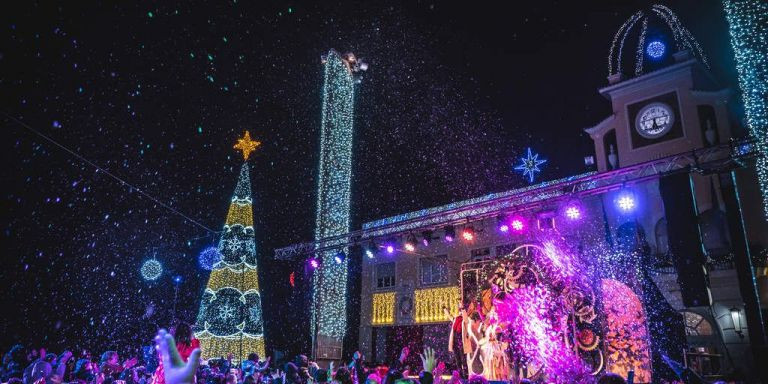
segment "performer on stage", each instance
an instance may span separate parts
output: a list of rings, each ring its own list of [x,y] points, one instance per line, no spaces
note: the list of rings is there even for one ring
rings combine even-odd
[[[474,302],[470,302],[460,307],[460,313],[452,319],[452,325],[449,337],[449,344],[448,349],[454,356],[454,362],[462,378],[468,378],[467,356],[470,356],[473,350],[472,341],[469,334],[470,322],[470,315],[475,309]],[[446,315],[450,315],[445,307]]]

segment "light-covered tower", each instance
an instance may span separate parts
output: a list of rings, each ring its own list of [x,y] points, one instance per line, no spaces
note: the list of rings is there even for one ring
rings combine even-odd
[[[764,217],[768,220],[768,42],[768,3],[760,0],[723,0],[724,8],[730,31],[731,41],[734,51],[737,70],[744,103],[746,122],[751,134],[755,138],[759,151],[762,155],[757,157],[757,170],[761,192]]]
[[[202,298],[199,313],[197,318],[195,336],[200,340],[203,359],[218,358],[233,352],[238,360],[244,360],[251,351],[265,357],[264,323],[263,319],[254,230],[252,201],[248,157],[261,143],[250,139],[250,134],[246,131],[235,147],[243,152],[244,160],[231,202],[218,246],[219,259],[212,267],[210,277]]]
[[[321,247],[327,247],[335,243],[320,240],[348,233],[350,228],[350,204],[352,165],[354,112],[354,91],[358,70],[365,70],[365,64],[361,62],[351,53],[342,55],[331,49],[322,59],[324,66],[324,82],[322,96],[322,107],[315,239]],[[322,251],[317,256],[322,266],[313,276],[313,311],[312,332],[315,338],[314,345],[316,358],[327,359],[340,359],[342,340],[346,332],[347,267],[348,263],[346,257],[335,257],[341,252],[347,253],[347,249],[335,249],[330,251]],[[346,239],[336,242],[343,243]]]

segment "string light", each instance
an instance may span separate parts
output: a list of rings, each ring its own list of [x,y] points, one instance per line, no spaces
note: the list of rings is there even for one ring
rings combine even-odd
[[[428,323],[448,321],[444,312],[444,308],[448,308],[450,313],[457,313],[460,296],[460,292],[459,287],[452,286],[450,287],[445,287],[425,289],[419,289],[414,291],[414,321],[417,323]]]
[[[395,292],[384,292],[382,293],[374,293],[372,299],[373,302],[371,324],[374,325],[387,325],[394,324]]]
[[[759,184],[762,194],[764,216],[768,219],[768,80],[768,27],[768,4],[759,0],[723,0],[727,20],[729,25],[731,40],[735,55],[736,67],[745,108],[746,124],[755,139],[759,154],[756,166]]]
[[[243,163],[218,246],[219,261],[214,263],[203,295],[196,325],[201,330],[194,334],[200,341],[204,359],[215,358],[233,353],[241,360],[246,358],[248,353],[255,352],[263,356],[265,352],[264,329],[256,253],[250,178],[248,163]],[[242,149],[245,159],[255,147],[244,145]],[[245,137],[250,140],[249,134]]]
[[[663,55],[666,47],[663,43],[656,41],[652,42],[646,48],[645,43],[646,36],[649,29],[648,25],[652,17],[657,18],[668,27],[671,32],[677,51],[688,50],[707,67],[709,67],[708,59],[700,45],[692,35],[683,25],[675,13],[669,8],[663,5],[654,4],[648,13],[639,11],[630,16],[622,25],[615,35],[610,48],[608,59],[608,71],[610,76],[621,73],[623,66],[623,50],[628,36],[632,34],[635,26],[640,22],[641,28],[638,34],[638,43],[635,49],[636,53],[635,62],[635,75],[642,75],[647,68],[644,62],[644,51],[647,51],[649,57],[657,59]]]
[[[350,220],[350,203],[354,101],[354,79],[348,62],[332,49],[324,58],[324,79],[322,109],[318,193],[315,236],[316,240],[343,234],[349,232]],[[319,255],[323,268],[313,275],[313,312],[318,324],[312,323],[312,331],[318,334],[339,339],[343,338],[346,330],[347,260],[335,264],[336,251],[326,251]]]

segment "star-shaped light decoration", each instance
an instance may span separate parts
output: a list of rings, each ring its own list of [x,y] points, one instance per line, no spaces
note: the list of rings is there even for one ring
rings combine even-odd
[[[529,146],[527,150],[527,157],[521,157],[521,164],[515,167],[514,170],[522,171],[523,177],[528,176],[530,184],[534,182],[535,174],[542,170],[538,167],[548,161],[544,159],[539,160],[539,153],[534,154]]]
[[[255,151],[255,149],[261,145],[261,141],[255,141],[251,139],[249,131],[245,131],[243,138],[239,138],[237,144],[233,147],[243,152],[244,160],[247,161],[251,152]]]

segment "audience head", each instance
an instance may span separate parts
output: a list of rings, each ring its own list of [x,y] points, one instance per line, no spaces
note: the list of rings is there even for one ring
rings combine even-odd
[[[488,384],[488,382],[485,377],[484,377],[480,375],[473,375],[469,377],[468,384]]]
[[[404,377],[403,376],[402,372],[396,369],[390,369],[387,373],[386,377],[384,381],[384,384],[393,384],[398,380],[402,379]]]
[[[626,384],[626,382],[624,378],[617,374],[613,373],[605,373],[598,379],[597,384]]]
[[[259,360],[259,355],[256,353],[249,353],[247,359],[254,362],[258,362]]]
[[[348,368],[344,366],[340,366],[337,370],[334,376],[334,379],[341,384],[352,384],[352,381],[351,374]]]
[[[324,383],[328,381],[328,371],[324,369],[317,369],[315,373],[315,381],[319,383]]]
[[[308,358],[306,355],[300,354],[296,356],[294,360],[294,364],[298,367],[308,367]]]
[[[119,362],[119,357],[116,351],[107,351],[102,354],[101,359],[101,363],[116,364]]]
[[[179,344],[191,345],[192,335],[192,331],[190,325],[184,322],[179,322],[174,328],[173,332],[175,343]]]

